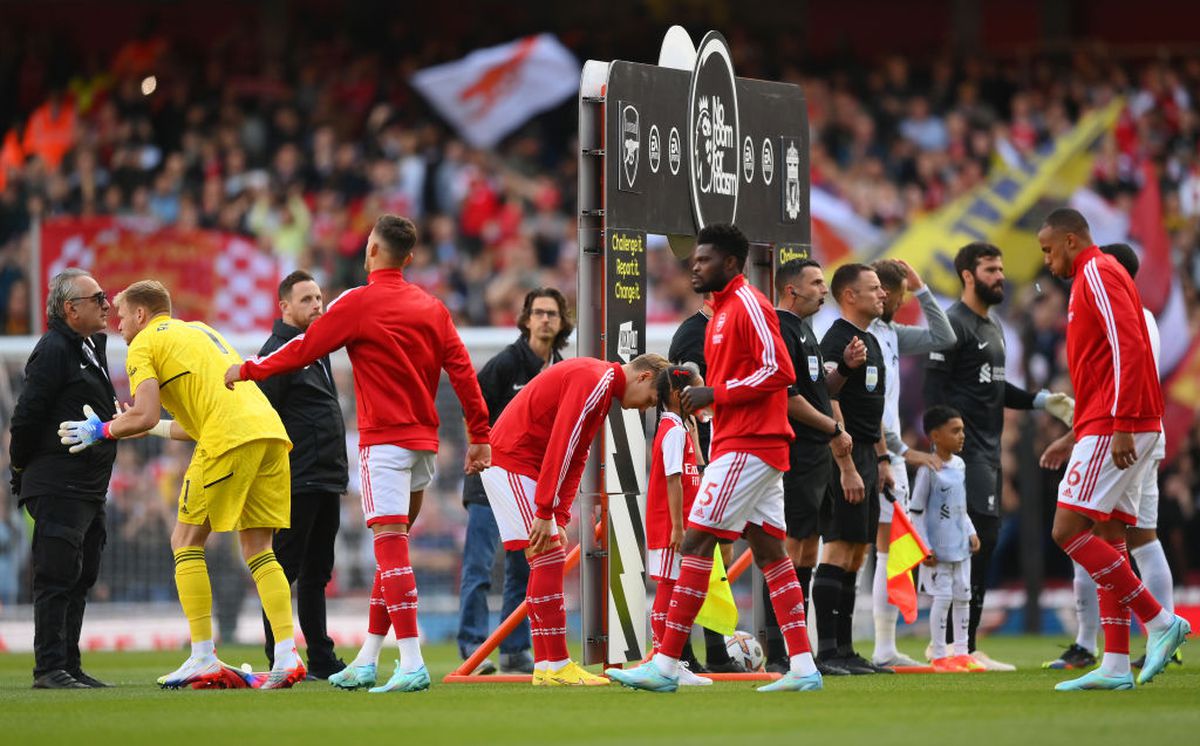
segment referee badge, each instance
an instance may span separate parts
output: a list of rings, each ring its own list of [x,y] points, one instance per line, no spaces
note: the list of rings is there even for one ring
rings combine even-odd
[[[868,392],[873,392],[877,385],[879,376],[878,375],[878,366],[868,365],[865,371],[865,387]]]
[[[816,382],[819,376],[820,368],[818,357],[814,355],[807,356],[808,368],[808,372],[812,381]]]

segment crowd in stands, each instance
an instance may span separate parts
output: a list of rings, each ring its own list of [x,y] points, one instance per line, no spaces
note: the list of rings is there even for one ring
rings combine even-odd
[[[277,63],[259,64],[250,35],[234,33],[205,49],[183,49],[159,31],[140,34],[105,63],[90,62],[56,77],[48,64],[21,81],[22,98],[9,121],[0,121],[0,334],[29,334],[30,224],[58,216],[115,215],[138,222],[218,229],[252,238],[260,248],[315,273],[330,298],[363,280],[364,239],[376,215],[397,212],[417,220],[422,237],[406,276],[444,300],[462,326],[513,326],[521,297],[533,286],[555,286],[573,299],[576,287],[574,101],[535,119],[491,152],[469,148],[405,82],[413,70],[469,52],[432,44],[389,56],[337,36],[293,43]],[[991,170],[1020,160],[1117,95],[1129,102],[1096,160],[1089,188],[1127,214],[1141,185],[1143,163],[1152,163],[1163,194],[1163,219],[1170,233],[1174,268],[1183,285],[1192,333],[1200,329],[1200,57],[1127,59],[1085,51],[1023,58],[887,57],[853,66],[804,64],[770,43],[733,45],[739,74],[801,83],[810,107],[812,185],[848,202],[857,214],[891,236],[982,182]],[[111,493],[114,528],[131,542],[165,546],[177,479],[184,457],[168,448],[154,455],[123,448]],[[1063,367],[1066,294],[1058,285],[1043,281],[1044,293],[1014,286],[1002,313],[1021,345],[1027,388],[1070,386]],[[1165,543],[1178,572],[1200,565],[1200,419],[1175,463],[1163,473]],[[430,566],[452,589],[458,569],[453,560],[461,526],[451,457],[416,536],[428,535]],[[651,321],[679,321],[698,306],[683,266],[658,244],[649,254]],[[169,554],[157,552],[164,567],[142,587],[120,591],[150,598],[170,593]],[[1039,423],[1038,444],[1056,435],[1048,419]],[[1010,513],[1019,497],[1012,487],[1004,495]],[[342,525],[352,535],[358,521],[347,518]],[[0,503],[0,530],[8,523]]]

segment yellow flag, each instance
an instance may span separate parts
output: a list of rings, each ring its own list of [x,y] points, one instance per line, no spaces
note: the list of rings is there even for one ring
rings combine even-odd
[[[1042,256],[1036,233],[1045,217],[1054,208],[1063,206],[1074,192],[1087,181],[1091,170],[1093,150],[1109,135],[1124,104],[1123,100],[1116,99],[1107,106],[1083,116],[1075,127],[1039,150],[1020,166],[996,165],[985,182],[931,214],[912,223],[886,251],[886,256],[909,262],[936,292],[955,296],[962,290],[953,267],[954,256],[962,246],[975,241],[993,243],[1004,251],[1006,276],[1017,281],[1030,281],[1042,266]]]
[[[731,587],[728,581],[719,545],[714,548],[714,559],[707,596],[695,619],[695,623],[720,634],[731,635],[735,632],[738,619],[738,613]]]

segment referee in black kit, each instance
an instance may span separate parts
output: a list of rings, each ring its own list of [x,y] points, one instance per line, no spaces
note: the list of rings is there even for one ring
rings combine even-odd
[[[274,552],[290,583],[296,583],[298,620],[306,641],[309,672],[314,677],[324,680],[347,665],[335,656],[334,645],[327,632],[326,587],[332,576],[335,540],[340,526],[341,496],[349,486],[345,428],[328,355],[295,372],[272,377],[257,383],[281,419],[294,446],[289,454],[291,473],[291,527],[277,531],[273,541]],[[260,357],[269,354],[304,332],[323,312],[322,291],[310,274],[297,270],[284,278],[279,287],[278,296],[282,319],[276,319],[271,335],[259,351]],[[274,638],[264,613],[265,648],[269,666],[273,664]]]
[[[843,315],[828,329],[820,344],[825,359],[836,363],[846,382],[833,398],[834,417],[843,421],[846,432],[853,438],[849,468],[839,462],[840,477],[829,480],[829,494],[822,507],[819,529],[825,546],[813,579],[812,598],[818,621],[818,662],[857,674],[893,673],[892,669],[876,665],[854,652],[852,640],[857,574],[877,533],[880,491],[891,487],[890,460],[883,434],[882,421],[885,402],[886,364],[880,343],[867,329],[871,322],[882,315],[887,294],[874,270],[866,265],[853,263],[840,266],[832,278],[831,292]],[[851,371],[844,356],[856,338],[866,344],[866,362]]]
[[[105,502],[117,447],[116,440],[105,440],[75,456],[60,441],[59,422],[78,419],[81,411],[104,422],[116,415],[116,397],[107,366],[105,333],[111,303],[94,278],[82,269],[68,269],[51,279],[47,300],[48,331],[38,342],[25,366],[25,382],[12,416],[10,451],[14,491],[35,521],[32,546],[35,663],[33,688],[41,689],[101,688],[107,685],[82,672],[79,644],[87,594],[97,580],[106,534]]]
[[[965,443],[961,456],[965,463],[968,513],[982,545],[971,561],[971,599],[969,623],[969,652],[977,662],[992,671],[1014,671],[1013,665],[993,660],[975,647],[986,591],[986,580],[998,537],[1000,525],[1000,503],[1003,481],[1000,462],[1004,409],[1042,409],[1068,397],[1043,391],[1035,395],[1005,381],[1005,344],[1003,331],[989,310],[1004,300],[1004,276],[1001,250],[991,244],[977,242],[966,245],[956,254],[955,269],[963,286],[962,298],[945,312],[958,340],[954,346],[938,352],[931,352],[927,363],[924,392],[926,405],[946,404],[962,413],[965,427]]]

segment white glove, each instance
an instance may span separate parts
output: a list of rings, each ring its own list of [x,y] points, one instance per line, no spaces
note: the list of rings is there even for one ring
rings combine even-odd
[[[106,424],[100,420],[90,405],[84,404],[83,413],[86,419],[79,421],[65,421],[60,423],[58,431],[62,444],[71,446],[68,451],[73,454],[83,451],[100,441],[109,438]]]
[[[1061,421],[1069,427],[1073,426],[1073,418],[1075,406],[1075,402],[1073,398],[1063,393],[1051,393],[1045,398],[1044,410]]]

